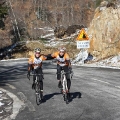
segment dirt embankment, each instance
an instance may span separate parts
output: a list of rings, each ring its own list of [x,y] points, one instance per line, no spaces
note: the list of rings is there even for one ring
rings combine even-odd
[[[60,44],[54,47],[48,46],[46,46],[43,42],[39,41],[29,41],[25,44],[24,44],[21,46],[16,47],[14,51],[13,50],[12,58],[23,58],[23,57],[27,58],[31,56],[33,53],[34,55],[34,49],[37,47],[41,48],[41,54],[48,55],[46,54],[50,54],[57,51],[58,47],[60,47]],[[75,58],[75,54],[76,56],[79,51],[78,49],[77,51],[76,45],[71,43],[68,43],[64,45],[66,47],[68,54],[69,52],[70,58]]]

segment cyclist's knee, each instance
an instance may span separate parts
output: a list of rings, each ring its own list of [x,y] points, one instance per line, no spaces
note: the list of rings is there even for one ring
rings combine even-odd
[[[33,81],[35,81],[36,77],[34,75],[33,77]]]
[[[42,82],[43,82],[42,78],[40,76],[39,81]]]
[[[70,74],[66,74],[66,79],[69,80],[70,80]]]
[[[70,79],[67,79],[67,83],[68,89],[70,89],[71,83]]]
[[[61,78],[61,73],[57,71],[57,79],[60,80]]]
[[[57,80],[60,80],[61,78],[61,76],[57,76]]]

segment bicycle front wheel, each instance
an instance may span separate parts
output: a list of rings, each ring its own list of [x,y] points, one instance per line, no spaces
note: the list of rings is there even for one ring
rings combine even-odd
[[[68,94],[69,93],[65,93],[64,96],[64,100],[66,103],[67,105],[69,103]]]
[[[40,87],[39,83],[36,83],[35,89],[36,99],[36,103],[38,106],[41,102],[41,96],[40,91]]]
[[[66,103],[67,105],[69,102],[68,95],[67,91],[68,93],[67,82],[68,81],[64,81],[63,83],[63,87],[64,93],[63,94],[64,100]]]

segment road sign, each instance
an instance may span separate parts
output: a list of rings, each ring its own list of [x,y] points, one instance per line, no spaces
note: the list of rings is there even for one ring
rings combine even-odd
[[[88,36],[83,28],[80,30],[80,32],[77,37],[76,40],[78,41],[89,40]]]
[[[88,40],[84,40],[82,41],[77,41],[77,49],[84,48],[90,48],[90,42]]]

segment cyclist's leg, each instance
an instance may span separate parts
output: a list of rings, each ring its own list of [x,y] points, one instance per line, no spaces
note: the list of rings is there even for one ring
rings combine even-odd
[[[42,75],[39,76],[40,86],[40,87],[43,92],[43,80]],[[38,74],[43,74],[41,66],[38,70]]]
[[[70,92],[70,88],[71,84],[70,75],[68,66],[64,66],[63,68],[65,73],[66,71],[66,76],[67,82],[68,92]]]
[[[39,76],[40,86],[42,97],[43,97],[43,76],[41,75]],[[43,74],[43,73],[41,66],[38,70],[38,74]],[[43,99],[44,98],[42,98],[42,99]]]
[[[57,65],[57,74],[58,86],[60,89],[62,87],[61,82],[61,67],[58,63]]]
[[[35,89],[35,81],[36,77],[37,76],[33,75],[33,80],[32,89]],[[33,68],[33,73],[36,74],[36,70],[34,69]]]

